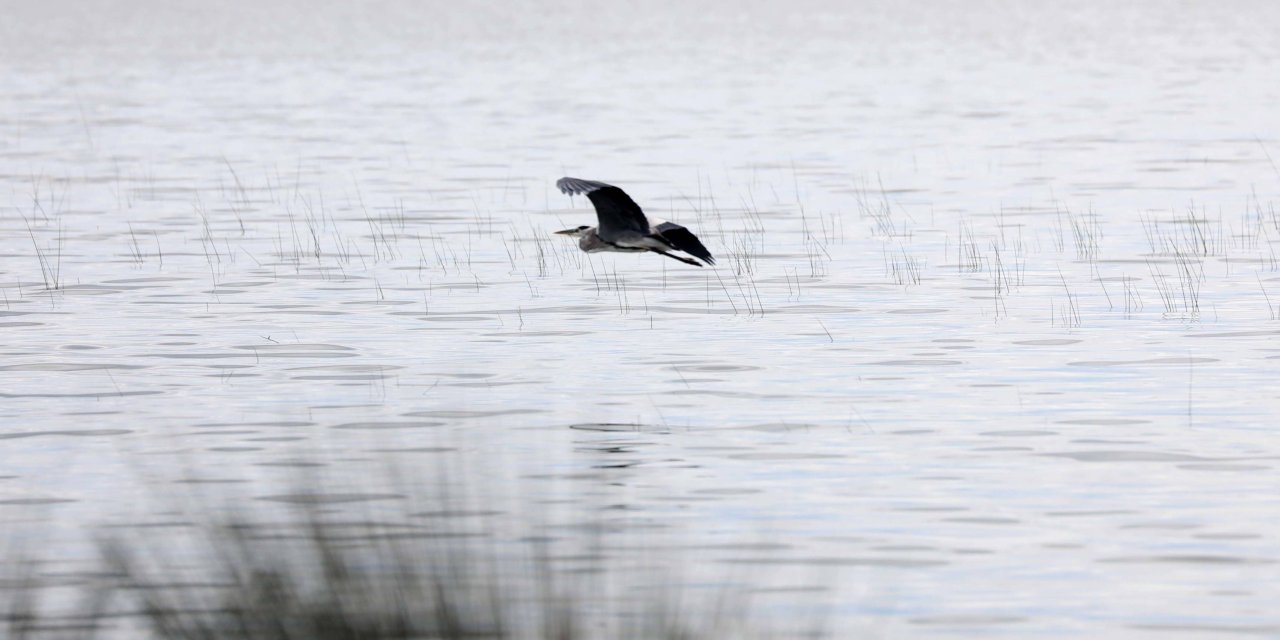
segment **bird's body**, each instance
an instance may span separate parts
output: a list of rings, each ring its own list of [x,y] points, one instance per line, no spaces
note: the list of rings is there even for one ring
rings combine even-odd
[[[711,266],[715,261],[711,254],[692,232],[680,225],[671,222],[648,219],[640,208],[627,194],[617,187],[599,182],[566,177],[556,181],[556,186],[568,195],[586,194],[595,207],[599,224],[595,227],[583,226],[558,232],[563,235],[579,237],[579,248],[588,253],[608,251],[615,252],[654,252],[696,266],[703,266],[696,258]],[[694,258],[675,255],[674,251],[686,253]]]

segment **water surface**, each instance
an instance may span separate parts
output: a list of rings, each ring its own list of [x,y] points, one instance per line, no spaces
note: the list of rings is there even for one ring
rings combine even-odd
[[[1276,394],[1280,300],[1276,7],[1244,1],[1218,5],[1080,2],[1069,6],[792,3],[735,8],[668,3],[592,11],[552,1],[508,12],[476,4],[198,7],[140,2],[19,8],[0,28],[0,452],[0,514],[15,548],[38,547],[51,575],[85,569],[99,528],[183,522],[172,496],[204,496],[230,510],[265,513],[299,503],[405,523],[426,513],[461,519],[501,545],[538,535],[566,555],[565,572],[609,567],[631,588],[740,587],[766,620],[816,614],[834,637],[1273,636],[1280,632]],[[551,232],[593,220],[589,203],[554,191],[562,174],[620,184],[651,214],[689,225],[718,257],[718,268],[698,270],[654,256],[584,254]],[[407,469],[459,499],[456,510],[423,511],[396,475]],[[663,581],[626,580],[637,539],[665,569]]]

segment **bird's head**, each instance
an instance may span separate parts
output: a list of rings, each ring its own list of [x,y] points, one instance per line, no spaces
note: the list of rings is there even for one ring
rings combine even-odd
[[[576,237],[583,237],[592,227],[584,225],[578,227],[555,232],[555,234]]]

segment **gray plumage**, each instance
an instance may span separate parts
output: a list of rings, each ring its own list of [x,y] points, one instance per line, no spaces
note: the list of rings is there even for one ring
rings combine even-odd
[[[580,249],[589,253],[604,251],[625,252],[651,251],[691,265],[704,266],[696,260],[675,254],[671,251],[681,251],[712,266],[716,260],[695,235],[683,226],[665,221],[650,221],[636,203],[618,187],[600,182],[569,177],[563,177],[555,185],[564,193],[570,195],[586,194],[596,210],[598,222],[596,227],[582,226],[556,233],[578,237]]]

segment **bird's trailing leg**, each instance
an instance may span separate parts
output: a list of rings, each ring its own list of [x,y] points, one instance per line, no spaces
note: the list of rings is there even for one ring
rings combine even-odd
[[[662,255],[694,266],[703,267],[703,265],[695,260],[679,256],[663,251],[655,249],[651,250]]]

